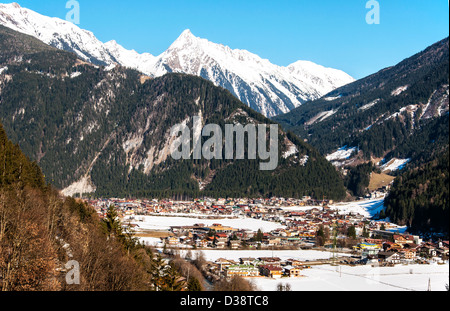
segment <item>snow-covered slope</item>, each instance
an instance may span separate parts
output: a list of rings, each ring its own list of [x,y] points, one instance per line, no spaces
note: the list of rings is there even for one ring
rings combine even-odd
[[[155,77],[161,76],[169,72],[179,72],[200,76],[211,81],[216,85],[227,89],[242,101],[254,109],[269,117],[288,112],[309,100],[314,100],[339,87],[354,81],[352,77],[341,71],[325,67],[306,61],[299,61],[287,67],[277,66],[262,58],[245,50],[233,50],[226,46],[196,37],[188,30],[184,31],[181,35],[167,50],[157,57],[147,53],[140,54],[133,50],[127,50],[114,41],[103,43],[96,38],[93,33],[82,29],[71,23],[61,19],[44,16],[28,9],[20,7],[16,2],[11,4],[0,4],[0,24],[15,30],[35,37],[47,44],[57,48],[76,53],[81,59],[100,65],[106,65],[117,64],[139,70],[145,74]]]
[[[0,4],[0,24],[19,32],[33,36],[47,44],[57,48],[76,53],[82,59],[97,64],[105,65],[110,64],[116,61],[114,57],[110,53],[105,45],[95,37],[93,33],[82,29],[71,23],[61,19],[44,16],[28,9],[20,7],[16,2],[11,4]]]
[[[159,56],[154,68],[149,71],[156,75],[161,75],[170,72],[181,72],[200,76],[211,81],[218,86],[226,88],[243,102],[266,116],[272,116],[288,112],[306,101],[318,98],[340,86],[353,82],[353,78],[341,71],[324,67],[307,61],[299,61],[287,67],[277,66],[262,58],[245,50],[232,49],[224,45],[213,43],[195,36],[189,30],[185,30],[177,40],[164,53]]]
[[[120,65],[131,68],[136,69],[144,73],[152,75],[150,71],[149,73],[149,68],[153,67],[156,61],[156,57],[149,53],[140,54],[134,50],[128,50],[121,46],[114,39],[104,44],[108,51],[115,59]]]
[[[148,53],[140,54],[133,50],[127,50],[114,41],[104,43],[97,39],[92,32],[81,29],[77,26],[67,21],[57,18],[48,17],[22,7],[16,3],[10,4],[0,4],[0,24],[19,32],[30,35],[53,47],[75,53],[81,59],[99,65],[106,65],[117,64],[142,71],[146,68],[152,67],[149,62],[154,63],[155,57]]]

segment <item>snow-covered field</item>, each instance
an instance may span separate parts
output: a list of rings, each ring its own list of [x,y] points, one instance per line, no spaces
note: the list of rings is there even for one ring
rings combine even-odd
[[[444,265],[400,265],[393,267],[384,267],[358,266],[354,267],[346,266],[332,266],[328,265],[318,266],[314,266],[310,269],[303,270],[302,273],[305,277],[299,278],[284,278],[280,279],[254,278],[249,279],[262,291],[275,291],[278,283],[290,284],[292,291],[427,291],[430,282],[431,291],[446,291],[446,284],[449,284],[449,267],[448,263]]]
[[[384,198],[378,198],[376,199],[364,200],[358,201],[338,203],[329,206],[332,210],[336,210],[342,214],[357,213],[366,217],[371,217],[375,215],[379,212],[384,208]],[[316,208],[322,208],[317,206],[294,206],[290,207],[282,207],[283,210],[290,211],[307,211]]]
[[[220,224],[223,226],[227,226],[239,229],[246,229],[254,231],[258,231],[259,228],[264,232],[269,232],[276,229],[285,227],[278,223],[249,218],[229,219],[209,219],[188,217],[150,216],[138,216],[143,219],[143,222],[134,222],[139,225],[139,229],[150,230],[168,230],[172,226],[192,226],[196,224],[203,224],[207,226],[210,226],[214,224]]]

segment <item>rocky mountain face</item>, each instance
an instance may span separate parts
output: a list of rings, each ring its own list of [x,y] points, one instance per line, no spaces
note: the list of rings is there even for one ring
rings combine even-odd
[[[341,71],[323,67],[308,61],[299,61],[287,67],[277,66],[262,58],[245,50],[233,50],[226,46],[210,42],[196,37],[187,29],[162,55],[158,56],[155,65],[150,71],[154,76],[160,76],[168,72],[181,72],[200,76],[211,81],[216,85],[226,88],[244,103],[266,116],[274,116],[291,110],[309,100],[316,99],[338,87],[355,80]]]
[[[229,195],[240,196],[281,195],[289,197],[298,197],[309,195],[317,197],[340,198],[346,195],[343,182],[333,166],[312,147],[290,134],[278,131],[278,165],[274,171],[260,171],[261,157],[254,160],[222,159],[176,160],[170,156],[170,147],[174,138],[169,131],[176,124],[187,124],[193,137],[198,139],[200,127],[210,124],[218,124],[224,133],[224,124],[274,124],[272,122],[239,101],[229,92],[200,77],[177,73],[168,74],[157,78],[151,78],[137,71],[119,66],[103,66],[91,64],[70,53],[51,47],[30,36],[0,26],[0,117],[8,136],[19,145],[26,155],[37,162],[44,172],[47,181],[62,189],[64,194],[91,193],[97,195],[164,196],[193,196],[202,195],[225,196]],[[201,122],[194,123],[194,116]]]
[[[396,65],[382,70],[370,76],[335,90],[318,100],[309,102],[285,115],[277,116],[274,120],[281,123],[286,130],[291,130],[317,148],[338,166],[342,166],[371,159],[380,165],[402,167],[407,163],[411,165],[425,162],[448,148],[449,100],[449,40],[446,38]]]
[[[355,81],[349,75],[339,70],[328,68],[306,61],[299,61],[286,67],[278,66],[256,55],[244,50],[233,50],[226,46],[196,37],[188,30],[184,31],[176,41],[164,52],[158,56],[154,56],[148,53],[140,54],[133,50],[127,50],[114,41],[103,43],[96,38],[93,33],[82,29],[64,20],[44,16],[13,3],[14,4],[0,4],[0,24],[20,32],[33,36],[47,44],[62,50],[73,52],[82,60],[98,65],[119,65],[135,69],[152,77],[159,77],[167,73],[177,72],[199,76],[211,81],[216,85],[228,90],[239,99],[253,109],[268,117],[288,112],[307,101],[317,99],[336,88]]]

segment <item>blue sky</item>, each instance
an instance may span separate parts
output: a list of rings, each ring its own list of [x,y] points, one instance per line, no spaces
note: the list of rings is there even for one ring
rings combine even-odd
[[[448,6],[444,0],[378,0],[380,7],[380,25],[370,25],[366,23],[366,15],[370,10],[365,8],[367,0],[240,0],[134,0],[122,1],[114,0],[77,0],[80,4],[80,27],[91,31],[103,42],[114,39],[126,48],[158,55],[168,48],[184,29],[191,29],[194,35],[235,48],[248,50],[278,65],[285,66],[299,60],[309,60],[322,65],[343,70],[356,78],[361,78],[397,63],[448,36],[449,19]],[[67,0],[16,0],[21,5],[45,15],[64,18],[69,10],[65,8]]]

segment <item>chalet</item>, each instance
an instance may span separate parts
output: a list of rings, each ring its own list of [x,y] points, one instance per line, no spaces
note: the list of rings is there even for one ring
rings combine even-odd
[[[271,246],[277,246],[281,244],[281,239],[278,237],[269,237],[268,240],[268,245]]]
[[[437,249],[433,244],[429,243],[425,243],[417,248],[418,252],[427,256],[431,257],[435,257],[437,253],[436,250]]]
[[[196,246],[202,248],[206,248],[208,245],[208,240],[204,239],[197,238],[195,241]]]
[[[241,245],[241,241],[239,240],[230,240],[230,243],[229,241],[231,249],[235,249],[233,250],[239,249],[240,245]]]
[[[406,243],[402,245],[404,249],[417,249],[418,247],[419,246],[413,243]]]
[[[215,237],[208,237],[210,236],[206,237],[205,238],[207,245],[207,247],[212,247],[216,245],[214,245],[215,239]]]
[[[288,265],[283,267],[284,271],[284,275],[285,275],[289,277],[301,277],[301,268]]]
[[[226,248],[226,247],[228,243],[228,236],[226,234],[220,233],[218,234],[216,234],[216,247],[219,248]]]
[[[290,266],[296,267],[300,267],[304,265],[304,263],[302,261],[294,259],[288,259],[287,261],[286,259],[286,264]]]
[[[393,238],[394,242],[401,245],[409,243],[414,243],[414,237],[410,235],[394,235]]]
[[[399,253],[395,252],[384,252],[384,251],[378,253],[378,258],[383,261],[389,263],[396,264],[400,263],[401,259],[401,257]]]
[[[264,276],[272,278],[281,278],[283,273],[283,269],[281,266],[267,265],[264,265],[260,266],[260,273]]]
[[[175,237],[171,236],[173,237],[167,237],[166,239],[166,243],[171,246],[173,246],[179,244],[180,241],[179,238]]]
[[[226,201],[224,198],[220,198],[217,200],[217,204],[222,205],[224,205]]]
[[[221,224],[213,224],[213,225],[209,227],[209,229],[214,231],[218,233],[224,233],[229,234],[238,231],[237,229],[229,227],[222,226]]]
[[[368,243],[375,244],[379,245],[381,247],[385,241],[382,239],[381,239],[365,238],[364,241]]]
[[[377,244],[373,244],[365,242],[363,242],[354,247],[355,250],[357,250],[361,251],[361,257],[364,258],[368,258],[374,256],[376,256],[381,249],[381,247]]]
[[[412,260],[416,259],[416,250],[414,249],[403,249],[399,251],[399,252],[402,258],[406,260]]]
[[[256,258],[249,257],[245,257],[247,258],[240,258],[240,263],[243,265],[249,265],[258,266],[256,265],[260,264],[260,260],[259,262]]]
[[[447,247],[438,247],[436,250],[436,255],[440,257],[447,256],[449,255],[449,248]]]
[[[173,233],[177,234],[187,232],[197,232],[195,231],[199,228],[196,226],[171,226],[170,229]]]
[[[387,242],[383,243],[383,249],[386,251],[396,251],[401,249],[404,247],[400,244],[399,244],[391,242]]]
[[[364,242],[363,242],[354,247],[355,248],[361,250],[369,250],[378,249],[382,248],[377,244],[375,244]]]

